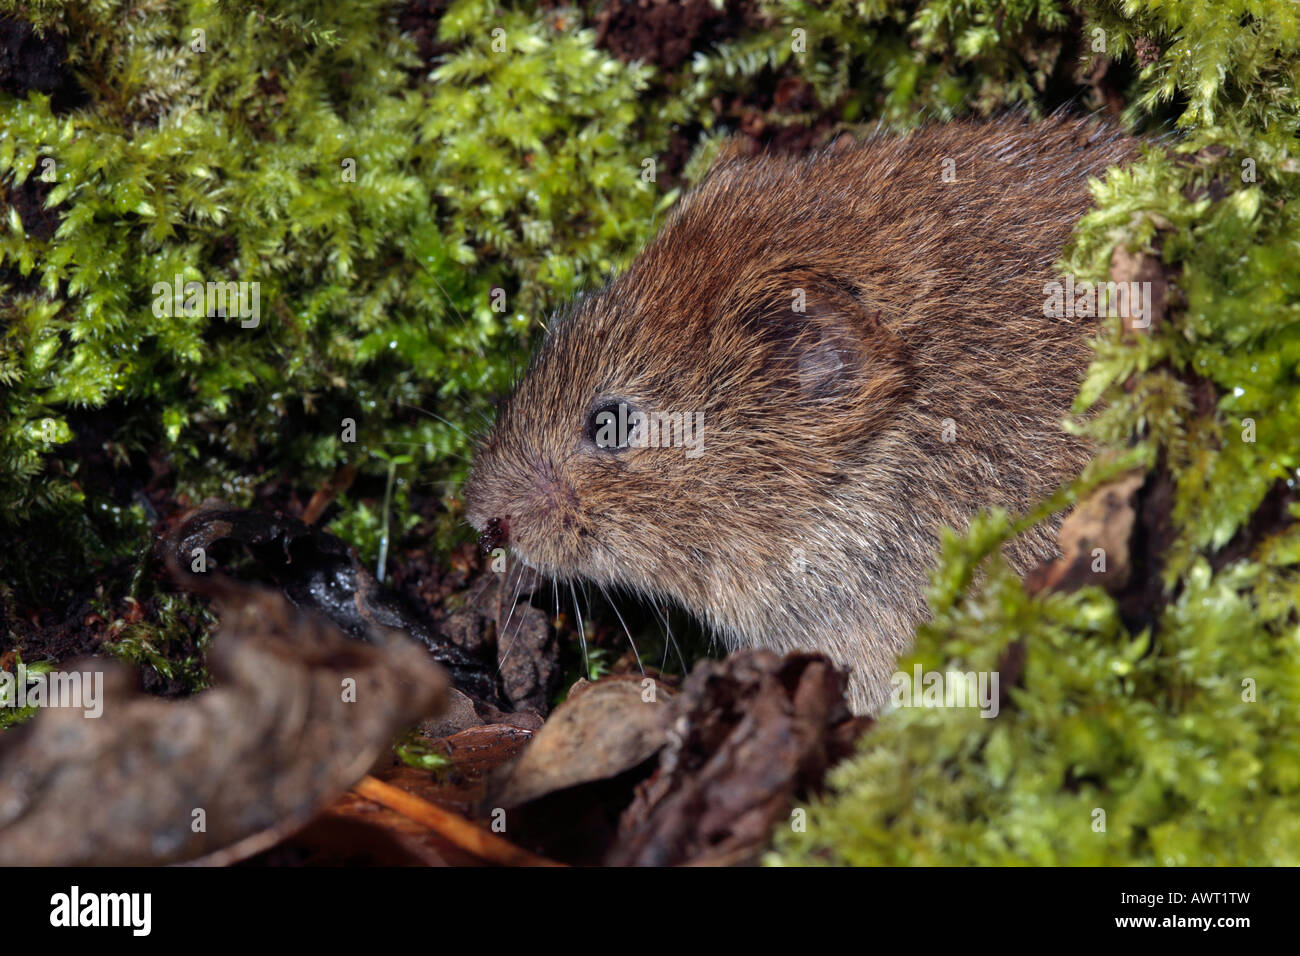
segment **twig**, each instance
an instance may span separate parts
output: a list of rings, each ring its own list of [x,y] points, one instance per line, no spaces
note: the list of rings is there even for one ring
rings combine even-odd
[[[443,809],[408,792],[367,775],[352,788],[355,793],[426,826],[456,846],[488,862],[505,866],[564,866],[564,864],[536,855],[482,829],[460,816]]]

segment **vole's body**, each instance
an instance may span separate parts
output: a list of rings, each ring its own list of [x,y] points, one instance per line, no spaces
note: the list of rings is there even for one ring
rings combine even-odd
[[[626,272],[556,321],[478,456],[467,491],[468,516],[541,571],[674,599],[712,624],[732,645],[819,649],[853,670],[852,703],[861,712],[886,701],[894,662],[926,612],[924,592],[942,526],[964,527],[975,511],[997,505],[1019,513],[1078,473],[1088,449],[1061,429],[1088,358],[1089,318],[1045,318],[1043,292],[1071,228],[1090,203],[1086,179],[1132,156],[1132,142],[1090,121],[1057,119],[930,127],[905,138],[878,138],[807,158],[726,159],[715,166]],[[634,410],[702,415],[702,447],[608,447],[592,440],[592,411],[621,401]],[[1049,534],[1041,531],[1014,543],[1007,555],[1021,572],[1054,553]]]

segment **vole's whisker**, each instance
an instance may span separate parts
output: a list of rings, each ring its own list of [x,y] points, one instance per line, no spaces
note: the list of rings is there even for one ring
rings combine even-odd
[[[639,670],[644,675],[645,671],[640,655],[630,631],[616,605],[604,585],[599,585],[599,588],[606,602],[614,611],[623,629],[636,658]]]
[[[589,680],[591,675],[587,643],[581,610],[576,590],[573,585],[572,581],[569,581],[569,588],[574,604],[580,642],[582,648],[584,661],[584,669]]]
[[[658,600],[653,602],[656,611],[664,626],[666,639],[664,652],[663,667],[667,664],[669,644],[676,653],[681,666],[683,677],[689,672],[681,647],[672,634],[669,618]]]
[[[437,421],[454,429],[466,438],[471,437],[462,428],[441,416],[428,410],[416,405],[398,400],[398,404],[422,413]]]
[[[430,271],[429,276],[443,295],[461,323],[462,327],[468,327],[468,321],[450,296],[434,274]],[[482,354],[481,347],[478,354]]]
[[[510,622],[517,606],[522,588],[524,574],[520,571],[515,575],[516,579],[514,594],[504,625],[498,625],[498,642],[507,635]],[[522,627],[523,618],[521,614],[521,623],[514,636],[507,645],[505,653],[501,655],[498,664],[498,673],[500,673],[517,637]],[[498,622],[500,619],[500,604],[498,604]]]
[[[383,446],[404,447],[415,447],[422,448],[427,446],[427,442],[406,442],[393,440],[383,442]],[[460,453],[452,451],[447,451],[439,453],[448,457],[453,457],[461,460],[468,464],[473,464],[472,459]]]
[[[470,607],[475,610],[480,610],[486,598],[489,588],[482,586],[483,583],[480,579],[480,583],[474,587],[472,595],[470,599]]]
[[[652,604],[656,613],[664,627],[664,644],[660,667],[661,672],[666,668],[669,652],[669,645],[671,638],[671,633],[666,619],[657,601],[653,601]]]
[[[457,480],[447,479],[431,479],[424,481],[416,482],[414,487],[423,488],[429,487],[456,488],[460,486],[461,482]]]

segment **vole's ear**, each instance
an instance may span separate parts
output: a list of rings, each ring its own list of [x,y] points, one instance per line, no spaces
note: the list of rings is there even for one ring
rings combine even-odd
[[[900,394],[908,379],[905,344],[884,324],[882,313],[859,293],[818,276],[787,277],[769,286],[759,325],[760,333],[768,342],[769,374],[807,400],[862,403],[870,407],[885,404]]]

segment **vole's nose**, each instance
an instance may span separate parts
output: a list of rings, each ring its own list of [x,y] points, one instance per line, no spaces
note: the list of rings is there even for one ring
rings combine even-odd
[[[486,556],[498,548],[506,545],[509,541],[509,515],[502,517],[494,517],[488,521],[479,538],[479,546],[482,553]]]

